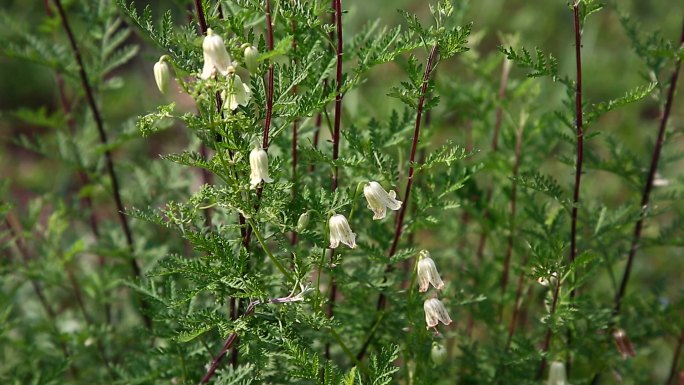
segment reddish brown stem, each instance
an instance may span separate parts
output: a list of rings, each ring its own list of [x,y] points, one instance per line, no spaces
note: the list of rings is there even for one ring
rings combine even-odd
[[[576,243],[577,233],[578,212],[580,196],[580,188],[582,172],[584,149],[583,115],[582,102],[582,73],[581,50],[581,31],[579,9],[579,2],[573,6],[575,37],[576,75],[575,106],[575,115],[576,135],[577,139],[576,144],[576,156],[575,177],[573,197],[573,205],[571,215],[571,233],[570,256],[570,262],[574,262],[577,254],[577,247]],[[571,292],[571,297],[574,297],[574,288]]]
[[[641,202],[641,208],[645,211],[648,207],[655,177],[657,170],[660,157],[665,139],[665,135],[674,97],[682,61],[680,57],[676,62],[675,68],[671,76],[666,102],[660,122],[658,135],[653,152],[650,166],[643,192]],[[629,280],[633,264],[633,261],[639,246],[643,225],[644,217],[643,213],[636,223],[630,248],[626,266],[624,271],[619,289],[614,301],[614,315],[619,314],[621,306]],[[680,48],[684,43],[684,23],[683,25],[680,40]]]
[[[435,44],[430,51],[426,65],[417,106],[417,113],[414,128],[414,134],[410,153],[408,177],[402,206],[397,217],[394,235],[392,243],[388,253],[388,259],[392,257],[396,252],[403,229],[403,224],[407,208],[409,205],[411,188],[413,184],[416,151],[420,135],[420,131],[425,99],[430,78],[434,68],[438,52],[438,46]],[[364,342],[357,356],[359,361],[363,358],[377,328],[373,328]],[[375,308],[378,312],[384,308],[386,304],[386,296],[381,291]],[[392,265],[388,263],[384,273],[389,273],[392,269]],[[377,322],[378,317],[376,312],[376,319],[373,323]]]
[[[268,150],[269,142],[269,132],[271,123],[273,106],[274,82],[274,69],[272,61],[269,61],[269,65],[267,77],[267,94],[266,114],[262,144],[263,150]],[[265,0],[265,10],[267,33],[267,47],[269,51],[273,51],[274,47],[274,41],[270,5],[270,0]]]
[[[337,59],[336,64],[336,87],[335,108],[335,112],[333,134],[333,152],[332,156],[334,162],[339,158],[340,135],[342,108],[342,100],[343,96],[341,92],[342,80],[343,41],[341,17],[341,0],[334,0],[336,32],[337,37],[336,54]],[[336,191],[339,181],[339,171],[337,165],[333,166],[332,186],[332,190]]]
[[[336,87],[335,112],[333,134],[333,161],[336,161],[339,157],[340,132],[341,126],[342,102],[343,95],[341,93],[342,71],[343,49],[342,39],[341,6],[341,0],[333,0],[334,17],[336,28],[337,43],[336,50]],[[329,304],[327,312],[328,318],[332,318],[334,314],[334,309],[337,293],[337,284],[334,276],[331,271],[330,282]],[[332,183],[331,188],[333,192],[338,188],[339,179],[338,167],[333,165]],[[330,344],[328,341],[325,346],[325,357],[330,360]],[[330,258],[331,267],[334,257],[334,249]]]

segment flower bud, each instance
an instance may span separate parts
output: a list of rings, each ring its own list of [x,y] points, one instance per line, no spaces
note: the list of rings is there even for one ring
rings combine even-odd
[[[155,81],[158,88],[162,94],[166,94],[168,90],[169,85],[171,76],[170,73],[170,68],[166,60],[167,56],[161,56],[159,61],[155,63],[153,69]]]
[[[268,156],[265,150],[259,147],[253,149],[250,153],[250,166],[251,170],[250,177],[250,182],[251,188],[255,188],[260,182],[270,183],[274,181],[269,177],[268,164]]]
[[[431,298],[424,301],[424,308],[426,319],[427,328],[436,327],[440,321],[445,325],[449,325],[452,321],[448,314],[446,309],[443,304],[439,299],[435,298]]]
[[[386,214],[386,208],[390,208],[392,210],[398,210],[401,208],[402,202],[395,199],[397,194],[392,189],[389,193],[383,189],[383,187],[378,182],[372,181],[364,186],[363,192],[368,204],[368,208],[372,210],[374,214],[373,219],[377,220],[385,218]]]
[[[444,286],[444,284],[433,260],[431,259],[430,254],[427,250],[422,250],[419,255],[419,259],[417,263],[417,275],[419,286],[419,291],[424,292],[428,290],[430,283],[438,290],[441,290]]]
[[[310,215],[308,211],[300,215],[297,222],[297,232],[301,232],[306,229],[309,223],[310,217]]]
[[[446,361],[447,357],[447,350],[444,345],[441,344],[436,342],[433,342],[431,352],[431,358],[433,362],[437,365],[441,365],[442,364]]]
[[[568,385],[565,366],[564,362],[555,361],[551,363],[549,371],[549,377],[547,385]]]
[[[202,79],[207,79],[213,76],[217,71],[223,75],[228,74],[228,68],[231,64],[231,59],[226,49],[223,39],[218,35],[214,34],[212,29],[209,28],[203,42],[203,52],[204,64],[201,76]]]
[[[244,61],[246,66],[250,73],[256,73],[258,68],[258,64],[257,60],[259,55],[257,48],[253,46],[247,46],[244,50]]]
[[[547,287],[555,287],[557,284],[557,272],[556,274],[555,272],[550,274],[550,276],[546,277],[541,277],[537,279],[537,282],[541,285]]]
[[[330,242],[330,248],[333,249],[338,247],[340,242],[353,249],[356,245],[355,239],[356,235],[351,229],[345,216],[343,215],[337,214],[332,216],[329,220]]]

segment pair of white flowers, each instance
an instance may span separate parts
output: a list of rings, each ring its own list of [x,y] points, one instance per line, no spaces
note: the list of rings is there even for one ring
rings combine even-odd
[[[396,199],[396,193],[393,189],[388,192],[377,182],[371,181],[364,186],[363,192],[368,204],[367,207],[374,213],[373,220],[379,220],[386,217],[386,212],[388,208],[395,211],[401,208],[402,202]],[[330,248],[337,248],[341,242],[351,248],[356,248],[356,234],[352,232],[347,219],[344,215],[337,214],[330,217],[329,221],[330,241]]]
[[[426,292],[431,284],[437,290],[443,289],[444,284],[433,260],[427,250],[422,250],[419,255],[416,268],[419,288],[419,292]],[[424,309],[426,320],[427,328],[435,328],[440,321],[445,325],[449,325],[452,321],[443,303],[437,298],[429,298],[424,301]]]
[[[216,34],[209,28],[203,42],[203,55],[204,63],[200,78],[204,79],[208,79],[219,74],[227,77],[229,81],[228,88],[221,93],[224,100],[224,107],[234,111],[240,105],[246,106],[251,98],[251,89],[236,72],[238,67],[237,63],[232,61],[221,36]],[[256,57],[259,55],[255,47],[247,46],[245,50],[245,61],[249,71],[254,72],[256,69]],[[248,72],[242,76],[249,76]]]

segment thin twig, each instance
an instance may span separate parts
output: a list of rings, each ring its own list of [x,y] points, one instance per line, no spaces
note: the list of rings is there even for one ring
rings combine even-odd
[[[107,170],[111,181],[114,198],[116,204],[118,217],[131,255],[130,261],[135,279],[141,279],[141,269],[134,255],[135,249],[133,235],[126,215],[125,210],[120,193],[120,188],[114,165],[112,154],[108,146],[109,143],[101,115],[96,103],[92,87],[91,87],[79,49],[62,5],[61,0],[53,0],[56,6],[62,22],[75,58],[79,67],[79,73],[82,85],[86,95],[87,100],[95,121],[101,143],[105,148],[104,152]],[[147,313],[148,304],[141,296],[139,299],[142,310],[141,314],[147,328],[151,328],[152,324],[152,320]]]
[[[262,144],[263,149],[267,151],[269,144],[269,132],[271,123],[273,108],[274,80],[274,68],[273,63],[270,59],[267,77],[267,95],[266,114]],[[267,33],[267,47],[269,51],[273,51],[274,47],[274,41],[270,5],[270,0],[265,0],[265,10]]]
[[[334,18],[336,29],[337,42],[336,49],[336,87],[335,110],[333,133],[332,139],[333,143],[333,152],[332,154],[333,162],[339,158],[339,152],[342,108],[342,100],[343,96],[341,92],[343,51],[341,13],[341,0],[333,0]],[[337,284],[334,274],[330,273],[330,286],[329,299],[327,311],[327,317],[331,319],[334,315],[334,309],[337,293]],[[338,167],[333,165],[332,180],[331,190],[335,192],[338,187],[339,180]],[[325,350],[325,357],[330,360],[330,343],[326,341]],[[332,267],[335,251],[333,248],[330,258],[330,264]]]
[[[577,255],[576,235],[577,231],[578,213],[580,194],[580,188],[584,153],[583,149],[584,145],[583,117],[582,100],[582,73],[581,50],[581,31],[579,9],[579,3],[576,3],[573,7],[575,35],[576,76],[575,105],[575,115],[576,135],[577,139],[576,144],[576,156],[575,177],[573,197],[573,205],[571,215],[571,232],[570,255],[570,262],[574,262]],[[574,297],[575,289],[571,290],[571,297]]]
[[[580,3],[578,0],[573,6],[575,41],[576,71],[575,106],[576,146],[576,156],[575,175],[573,197],[573,202],[571,214],[570,255],[569,254],[570,263],[574,263],[576,257],[578,253],[577,246],[577,228],[581,181],[583,164],[584,150],[583,107],[582,109],[582,72],[581,49],[581,40]],[[568,328],[566,332],[567,338],[568,352],[572,342],[572,329]],[[570,377],[571,371],[571,358],[569,353],[566,364],[567,375]],[[573,301],[577,292],[573,284],[570,293],[570,300]]]
[[[666,129],[672,106],[682,61],[681,56],[677,60],[670,81],[667,99],[660,122],[657,140],[653,151],[651,163],[642,195],[641,204],[642,214],[635,225],[633,236],[629,253],[619,289],[614,301],[614,315],[619,314],[621,306],[629,280],[633,264],[634,258],[639,247],[645,213],[650,201],[650,196],[665,138]],[[680,39],[680,48],[684,43],[684,23]]]
[[[425,100],[430,77],[435,67],[435,63],[439,49],[436,43],[432,48],[428,57],[420,92],[417,108],[417,113],[414,128],[414,134],[410,153],[408,177],[402,206],[397,217],[394,235],[392,243],[388,253],[388,259],[392,257],[396,252],[403,229],[403,224],[407,208],[409,204],[411,189],[413,184],[415,168],[415,159],[418,142],[420,138],[420,131],[424,105]],[[376,329],[374,327],[367,337],[357,355],[357,359],[361,360],[370,344]],[[373,323],[377,322],[380,316],[378,314],[385,308],[386,302],[386,296],[381,291],[376,306],[376,316]],[[388,263],[384,273],[389,273],[392,269],[392,265]]]
[[[342,108],[342,95],[341,91],[342,75],[343,45],[341,15],[341,0],[334,0],[335,8],[335,20],[337,36],[336,57],[337,57],[336,68],[336,86],[335,109],[334,125],[332,141],[333,141],[333,152],[332,156],[334,162],[339,158],[340,135]],[[339,171],[337,165],[333,166],[332,187],[332,191],[336,190],[338,185]]]

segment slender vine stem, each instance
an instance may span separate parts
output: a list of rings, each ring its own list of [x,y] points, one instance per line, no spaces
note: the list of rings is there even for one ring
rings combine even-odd
[[[402,206],[397,217],[393,240],[390,248],[388,251],[388,259],[392,257],[396,252],[403,229],[403,224],[410,199],[411,188],[413,184],[415,168],[415,159],[418,142],[420,138],[420,131],[425,100],[430,77],[436,65],[437,56],[439,51],[438,45],[434,44],[430,51],[425,69],[418,102],[417,107],[417,113],[414,128],[414,132],[409,161],[409,169],[406,187]],[[386,296],[381,291],[376,306],[376,316],[373,324],[378,323],[386,304]],[[362,359],[377,329],[373,327],[366,338],[357,356],[358,361]],[[392,266],[388,262],[385,272],[387,273],[392,270]]]
[[[253,232],[255,235],[259,243],[269,258],[274,264],[279,271],[285,276],[288,281],[294,281],[294,277],[290,273],[278,260],[271,252],[266,244],[264,239],[260,233],[255,223],[251,218],[246,218],[251,227]]]
[[[573,6],[575,37],[576,75],[575,104],[575,117],[576,135],[577,139],[576,144],[576,155],[575,178],[573,196],[573,205],[571,215],[571,232],[570,255],[570,262],[574,262],[577,255],[577,243],[576,245],[577,232],[578,212],[580,196],[580,190],[582,171],[584,151],[583,111],[582,106],[582,72],[581,49],[581,32],[579,2],[576,2]],[[574,297],[574,288],[571,292],[571,297]]]
[[[643,192],[641,202],[642,214],[635,225],[626,265],[624,270],[619,289],[614,300],[614,315],[619,314],[630,276],[633,264],[634,258],[639,247],[643,226],[645,212],[648,207],[655,177],[657,170],[660,157],[664,143],[667,126],[672,107],[682,61],[681,56],[677,60],[671,77],[666,101],[660,122],[657,139],[653,150],[651,162]],[[684,25],[683,23],[679,46],[681,47],[684,43]]]
[[[341,0],[334,0],[335,12],[335,19],[337,43],[336,48],[336,86],[335,109],[333,136],[333,152],[332,156],[334,162],[339,158],[340,132],[341,126],[342,100],[343,96],[341,92],[342,80],[343,41],[341,15]],[[338,185],[339,171],[337,165],[333,166],[332,186],[332,190],[335,191]]]
[[[571,212],[570,256],[569,254],[570,263],[574,262],[578,253],[577,242],[577,229],[581,182],[584,153],[584,139],[583,118],[582,95],[582,76],[581,41],[580,0],[576,0],[573,6],[575,41],[576,73],[575,104],[576,147],[576,156],[575,175],[573,197],[573,204]],[[568,352],[573,338],[572,329],[568,328],[566,332],[567,338]],[[572,363],[570,355],[568,355],[566,366],[568,378],[570,376]],[[570,300],[574,300],[576,293],[574,285],[570,292]]]
[[[111,151],[108,147],[109,142],[102,118],[94,96],[93,90],[88,79],[83,60],[74,35],[62,5],[61,0],[53,0],[57,9],[73,53],[79,68],[79,73],[82,86],[85,92],[87,101],[94,118],[98,132],[100,141],[105,148],[104,154],[108,173],[111,181],[113,194],[121,227],[124,233],[127,245],[131,254],[130,264],[135,278],[140,280],[141,276],[141,269],[134,255],[135,251],[133,234],[131,230],[122,200],[120,192],[120,187],[115,168]],[[143,298],[139,298],[142,309],[141,315],[147,328],[151,328],[152,324],[152,320],[146,311],[149,305]]]
[[[267,76],[266,114],[262,144],[263,149],[267,151],[269,144],[269,132],[272,118],[274,86],[274,69],[273,62],[269,60],[269,66]],[[265,0],[265,13],[266,21],[267,43],[267,47],[269,51],[273,51],[274,45],[273,29],[270,6],[270,0]]]
[[[420,138],[420,131],[424,104],[431,73],[435,66],[435,62],[438,52],[438,46],[435,44],[431,49],[426,66],[422,83],[417,108],[417,114],[414,127],[414,134],[410,153],[408,177],[404,195],[404,200],[397,219],[392,243],[388,252],[388,258],[394,256],[398,247],[399,241],[403,232],[403,225],[407,209],[409,205],[411,189],[414,181],[415,165],[415,159],[418,142]],[[384,307],[385,298],[381,293],[381,300],[379,300],[379,308]]]
[[[296,117],[292,123],[292,177],[294,182],[293,185],[293,198],[296,198],[297,190],[297,174],[298,152],[298,125],[299,121]],[[296,39],[297,25],[294,19],[291,23],[291,28],[293,36],[291,47],[296,57],[297,47],[297,41]],[[291,244],[295,245],[297,242],[298,235],[296,230],[291,233]],[[292,95],[296,96],[298,92],[297,84],[295,84],[292,89]],[[296,58],[293,63],[297,64]]]
[[[334,122],[332,139],[333,143],[333,151],[332,158],[335,162],[339,157],[340,132],[341,128],[342,100],[343,96],[341,92],[343,50],[341,12],[342,14],[341,0],[332,0],[332,4],[334,9],[334,20],[336,28],[336,35],[337,39],[336,50],[336,87],[335,110]],[[337,295],[337,283],[333,274],[331,271],[330,280],[329,305],[327,311],[328,318],[332,318],[334,314],[334,308]],[[333,166],[331,190],[335,192],[338,187],[339,179],[338,168],[336,164]],[[328,341],[325,346],[325,358],[330,359],[330,344]],[[330,258],[331,266],[336,251],[333,248]]]

